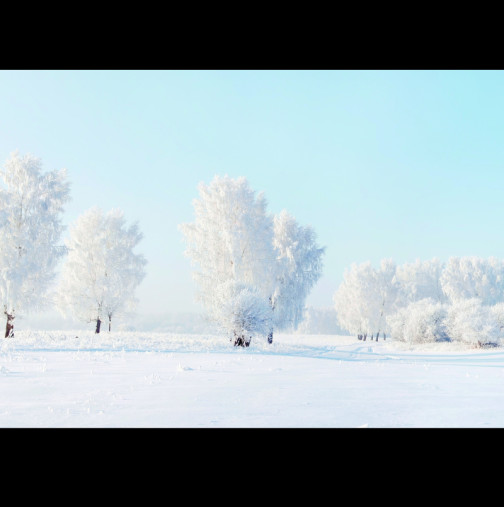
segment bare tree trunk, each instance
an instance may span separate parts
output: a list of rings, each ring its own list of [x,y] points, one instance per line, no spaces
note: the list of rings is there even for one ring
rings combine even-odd
[[[362,334],[358,334],[357,336],[358,340],[362,341],[363,337]]]
[[[366,332],[363,336],[363,341],[366,341],[367,334]]]
[[[14,318],[14,315],[9,313],[5,312],[5,314],[7,318],[5,336],[5,338],[13,338],[14,336],[14,326],[13,322]]]
[[[98,318],[97,317],[96,324],[95,334],[99,334],[100,332],[101,320]]]
[[[383,333],[384,340],[386,340],[386,335],[387,334]]]
[[[376,341],[378,341],[379,333],[380,332],[377,332],[376,337]]]
[[[273,329],[271,329],[268,335],[267,340],[270,345],[273,341]],[[272,297],[270,295],[269,300],[269,302],[272,309],[273,312],[275,310],[275,306],[272,301]]]
[[[111,329],[111,315],[109,315],[109,323],[108,330],[110,333]]]
[[[245,335],[237,335],[235,331],[234,334],[235,338],[234,345],[235,346],[249,347],[251,341],[251,337],[250,336],[248,342],[245,338]]]
[[[372,342],[373,340],[373,333],[371,333],[371,338],[370,338]]]

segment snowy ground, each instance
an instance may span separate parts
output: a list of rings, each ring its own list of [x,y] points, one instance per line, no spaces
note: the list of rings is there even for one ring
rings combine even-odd
[[[2,339],[0,343],[0,427],[182,427],[186,428],[243,427],[380,428],[427,427],[504,427],[504,349],[472,349],[451,343],[412,348],[390,340],[360,342],[355,337],[318,335],[277,335],[272,346],[256,339],[248,349],[234,348],[225,338],[209,335],[128,332],[104,333],[57,331],[18,331],[14,339]]]

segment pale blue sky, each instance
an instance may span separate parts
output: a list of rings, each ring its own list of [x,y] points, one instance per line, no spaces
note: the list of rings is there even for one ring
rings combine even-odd
[[[196,198],[199,181],[210,182],[215,174],[247,177],[253,190],[265,192],[272,213],[285,208],[302,224],[311,224],[317,232],[319,243],[326,246],[324,275],[308,299],[308,304],[328,307],[348,265],[370,259],[376,266],[381,258],[390,257],[400,263],[436,257],[446,260],[453,255],[504,256],[504,239],[501,225],[504,214],[504,71],[408,71],[221,70],[209,71],[85,70],[20,71],[0,70],[0,164],[15,150],[41,157],[45,170],[67,168],[72,187],[72,200],[64,217],[67,225],[90,206],[123,208],[128,221],[138,220],[145,237],[138,249],[148,258],[147,276],[139,290],[140,313],[200,310],[193,300],[194,291],[189,260],[183,255],[184,243],[176,225],[193,220],[192,198]]]

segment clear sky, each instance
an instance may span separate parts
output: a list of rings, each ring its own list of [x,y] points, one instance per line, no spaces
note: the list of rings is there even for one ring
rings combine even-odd
[[[274,214],[285,208],[303,225],[313,225],[320,244],[326,246],[324,274],[306,302],[314,306],[330,306],[345,269],[353,262],[391,258],[399,263],[467,255],[503,257],[504,177],[504,71],[422,70],[319,70],[108,70],[0,70],[0,165],[16,150],[42,158],[44,170],[67,168],[73,201],[66,206],[65,223],[69,225],[84,211],[96,204],[105,210],[121,207],[129,221],[138,221],[144,237],[137,250],[148,258],[147,275],[137,293],[140,300],[139,312],[150,313],[197,311],[189,259],[184,256],[184,243],[177,224],[193,221],[192,199],[196,198],[199,181],[210,182],[216,174],[246,177],[254,190],[264,192]]]

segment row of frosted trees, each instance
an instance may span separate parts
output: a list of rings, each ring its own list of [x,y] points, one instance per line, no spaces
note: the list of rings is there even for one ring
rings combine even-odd
[[[132,251],[142,238],[137,223],[127,228],[122,211],[113,210],[106,214],[97,208],[92,208],[81,215],[72,226],[66,243],[61,245],[63,207],[70,197],[70,189],[65,170],[42,173],[40,160],[29,155],[22,157],[15,152],[0,171],[0,239],[0,300],[6,320],[6,338],[14,335],[14,321],[16,314],[41,310],[53,305],[62,313],[86,322],[95,322],[98,334],[103,321],[107,321],[110,331],[113,317],[132,310],[135,302],[134,291],[144,277],[145,257]],[[194,276],[198,286],[197,297],[205,308],[208,318],[229,335],[234,345],[248,346],[253,335],[264,335],[271,344],[275,329],[296,328],[302,319],[307,295],[321,275],[324,249],[317,246],[313,228],[300,226],[285,210],[277,215],[268,213],[266,199],[262,193],[256,195],[244,177],[238,179],[216,176],[209,185],[199,184],[200,198],[194,201],[195,222],[179,226],[187,242],[187,254],[197,267]],[[63,259],[63,265],[57,284],[57,263]]]
[[[70,192],[65,170],[42,173],[40,160],[29,155],[21,157],[15,152],[0,171],[0,266],[0,300],[6,320],[6,337],[13,336],[15,314],[55,306],[64,314],[95,324],[97,334],[104,320],[111,330],[112,318],[132,309],[136,301],[134,291],[145,275],[146,258],[133,252],[142,237],[137,224],[127,227],[121,210],[113,210],[105,214],[99,208],[91,208],[76,220],[64,245],[59,243],[64,228],[61,221],[64,204],[69,200]],[[195,222],[179,225],[187,244],[186,254],[194,264],[197,295],[211,321],[225,331],[234,345],[247,347],[254,335],[264,336],[271,344],[275,330],[295,330],[304,318],[306,297],[321,276],[324,249],[317,245],[315,232],[310,226],[302,226],[285,210],[276,215],[269,213],[264,193],[255,194],[245,178],[216,177],[209,185],[199,183],[199,198],[194,200]],[[445,264],[437,259],[397,265],[391,260],[383,260],[377,270],[368,262],[353,265],[345,271],[343,281],[334,295],[334,304],[340,327],[363,340],[391,336],[395,339],[414,342],[457,340],[478,344],[499,343],[504,322],[504,260],[465,257],[451,259]],[[56,265],[63,259],[64,263],[57,283]]]
[[[359,339],[386,337],[388,333],[396,340],[411,342],[457,341],[470,343],[476,346],[501,343],[504,320],[504,261],[495,258],[463,257],[451,257],[446,264],[435,258],[397,266],[391,259],[383,260],[377,270],[368,262],[353,265],[345,271],[343,281],[334,295],[334,303],[340,325],[350,333],[357,335]]]
[[[65,170],[43,173],[41,160],[30,155],[20,156],[17,152],[12,154],[0,171],[0,229],[0,304],[6,319],[5,337],[14,337],[14,320],[17,314],[57,307],[64,315],[70,315],[80,320],[96,323],[96,332],[100,331],[101,322],[107,320],[110,328],[113,317],[131,309],[135,305],[134,291],[145,275],[144,271],[145,259],[132,251],[142,237],[137,224],[127,227],[121,210],[113,210],[105,214],[98,208],[92,208],[81,215],[71,227],[69,238],[61,245],[63,208],[70,198],[70,188]],[[60,277],[57,281],[56,268],[60,260],[64,261]]]

